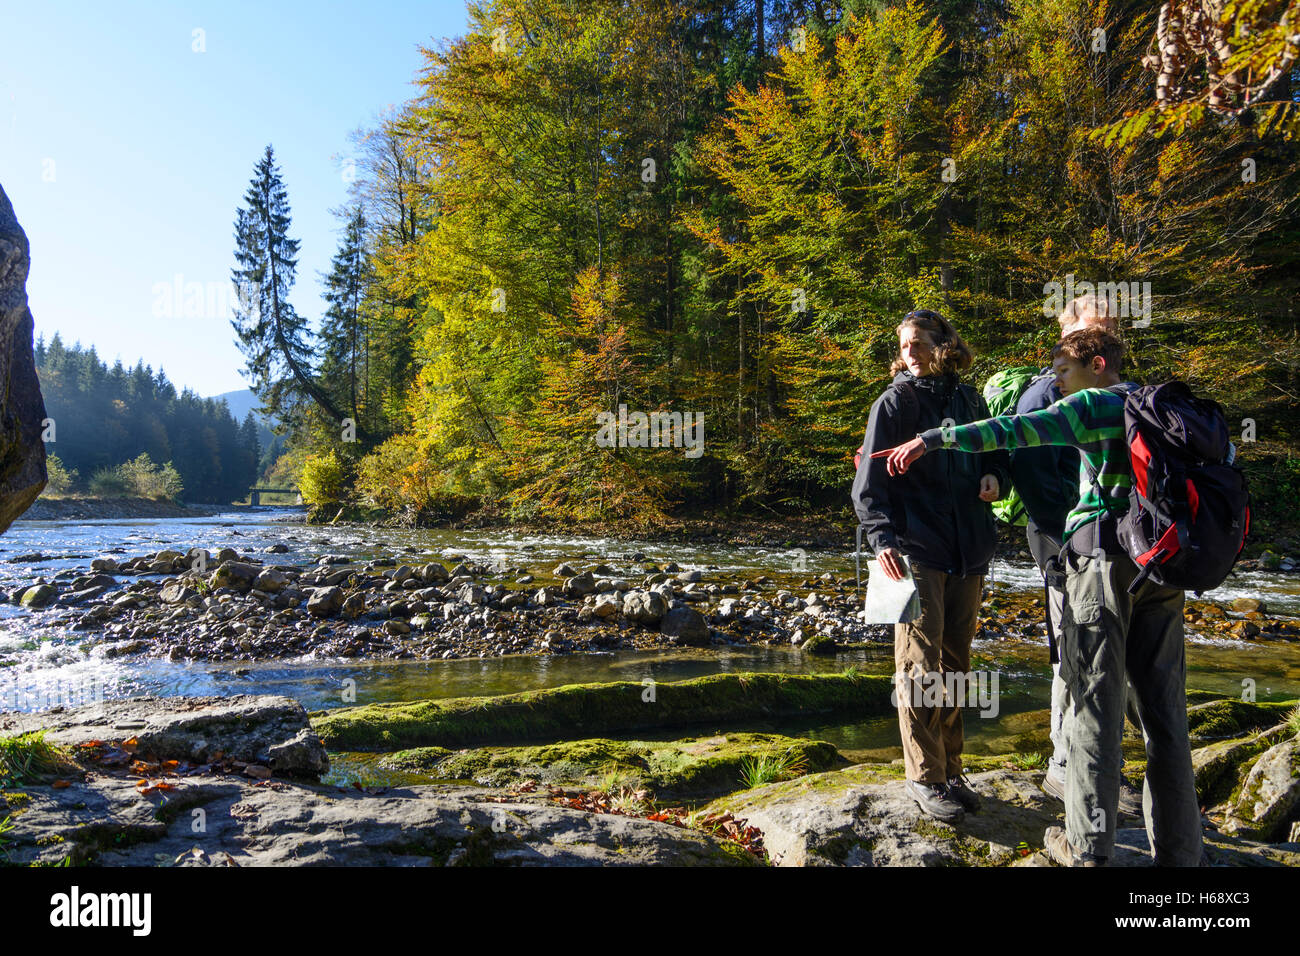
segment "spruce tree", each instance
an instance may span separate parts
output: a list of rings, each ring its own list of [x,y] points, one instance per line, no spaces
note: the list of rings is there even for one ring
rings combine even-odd
[[[321,326],[321,339],[326,358],[322,366],[322,382],[338,406],[348,411],[354,421],[360,422],[359,381],[368,357],[366,353],[366,334],[363,306],[370,280],[365,241],[367,223],[361,206],[357,205],[348,216],[340,246],[333,259],[326,281],[325,299],[329,304]]]
[[[299,242],[288,237],[291,219],[287,192],[275,163],[272,145],[268,145],[245,194],[246,207],[237,210],[235,255],[238,265],[231,273],[237,296],[233,324],[254,390],[272,416],[292,421],[297,419],[299,406],[311,400],[337,422],[344,417],[314,378],[308,342],[309,330],[306,320],[297,314],[288,298],[294,283]]]

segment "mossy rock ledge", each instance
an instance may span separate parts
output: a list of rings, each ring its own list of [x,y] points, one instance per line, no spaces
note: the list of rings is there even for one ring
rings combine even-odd
[[[670,683],[626,682],[579,684],[507,695],[377,704],[312,713],[312,727],[331,750],[381,752],[420,747],[464,748],[478,745],[570,740],[696,725],[738,726],[747,721],[824,716],[863,717],[892,714],[889,677],[825,674],[718,674]]]
[[[791,775],[822,771],[849,764],[830,743],[772,734],[732,733],[670,741],[615,740],[598,738],[527,747],[488,747],[452,753],[442,748],[419,748],[395,753],[380,760],[381,766],[427,773],[444,778],[469,780],[486,787],[512,787],[530,779],[544,785],[590,788],[615,786],[647,791],[660,801],[690,800],[729,794],[745,787],[744,770],[759,760],[787,760]]]

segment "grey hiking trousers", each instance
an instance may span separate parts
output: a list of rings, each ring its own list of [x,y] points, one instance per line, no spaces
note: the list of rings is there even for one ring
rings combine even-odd
[[[1134,596],[1126,590],[1139,571],[1127,554],[1108,554],[1098,548],[1088,555],[1068,551],[1065,609],[1061,627],[1061,675],[1068,688],[1071,709],[1067,727],[1066,833],[1074,849],[1110,859],[1114,848],[1127,676],[1137,697],[1147,756],[1143,803],[1147,832],[1157,866],[1199,866],[1202,852],[1202,827],[1191,760],[1186,705],[1183,617],[1184,592],[1145,581]]]
[[[1060,673],[1060,660],[1051,663],[1052,677],[1050,692],[1050,714],[1049,735],[1054,750],[1048,762],[1047,774],[1064,779],[1068,758],[1068,734],[1067,721],[1070,711],[1069,691]],[[1058,555],[1062,547],[1061,540],[1042,530],[1030,519],[1027,524],[1026,533],[1029,548],[1041,573],[1046,574],[1048,559]],[[1046,602],[1046,618],[1049,646],[1055,648],[1059,657],[1060,628],[1064,613],[1065,592],[1045,582]],[[1130,683],[1126,681],[1127,692],[1125,707],[1125,715],[1138,731],[1142,729],[1137,697]]]

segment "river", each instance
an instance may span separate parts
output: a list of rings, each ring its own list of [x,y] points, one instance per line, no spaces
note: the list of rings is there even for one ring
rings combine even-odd
[[[887,674],[894,668],[888,643],[850,649],[832,658],[806,656],[789,647],[763,646],[428,661],[299,660],[258,663],[181,663],[142,657],[108,659],[86,654],[87,633],[35,631],[32,611],[0,603],[0,709],[39,710],[59,702],[74,704],[96,696],[282,694],[298,699],[310,710],[362,703],[494,694],[602,680],[667,681],[723,671],[822,672],[853,666],[864,672]],[[729,579],[806,567],[806,575],[853,575],[853,553],[782,551],[753,547],[700,547],[643,540],[483,531],[414,530],[303,525],[297,508],[260,508],[197,518],[87,521],[17,521],[0,540],[0,587],[6,591],[69,568],[87,568],[91,559],[105,554],[124,559],[163,548],[256,551],[280,542],[290,550],[273,558],[279,564],[313,564],[324,553],[365,560],[383,555],[410,562],[461,559],[529,566],[541,576],[561,561],[596,563],[640,551],[652,562],[675,561],[685,569],[700,568]],[[1042,641],[1003,639],[975,642],[973,669],[997,673],[996,706],[967,710],[967,751],[993,753],[1035,748],[1045,724],[1051,673]],[[1250,679],[1260,701],[1300,697],[1300,643],[1252,643],[1201,637],[1188,631],[1188,688],[1236,696]],[[896,721],[890,716],[863,724],[762,728],[820,736],[861,760],[898,756]],[[1223,605],[1242,595],[1264,599],[1272,616],[1300,617],[1300,576],[1247,571],[1205,597]],[[998,560],[993,574],[1000,587],[1038,590],[1040,578],[1032,564]]]

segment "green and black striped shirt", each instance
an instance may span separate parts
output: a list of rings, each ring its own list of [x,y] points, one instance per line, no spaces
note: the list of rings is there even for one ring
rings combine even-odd
[[[1026,414],[995,417],[953,428],[933,428],[921,434],[928,450],[943,448],[973,453],[1047,445],[1068,445],[1081,449],[1080,498],[1066,518],[1065,539],[1082,526],[1107,514],[1118,518],[1127,513],[1132,476],[1124,425],[1125,392],[1139,386],[1125,382],[1124,393],[1106,388],[1086,389],[1066,397],[1041,410]]]

